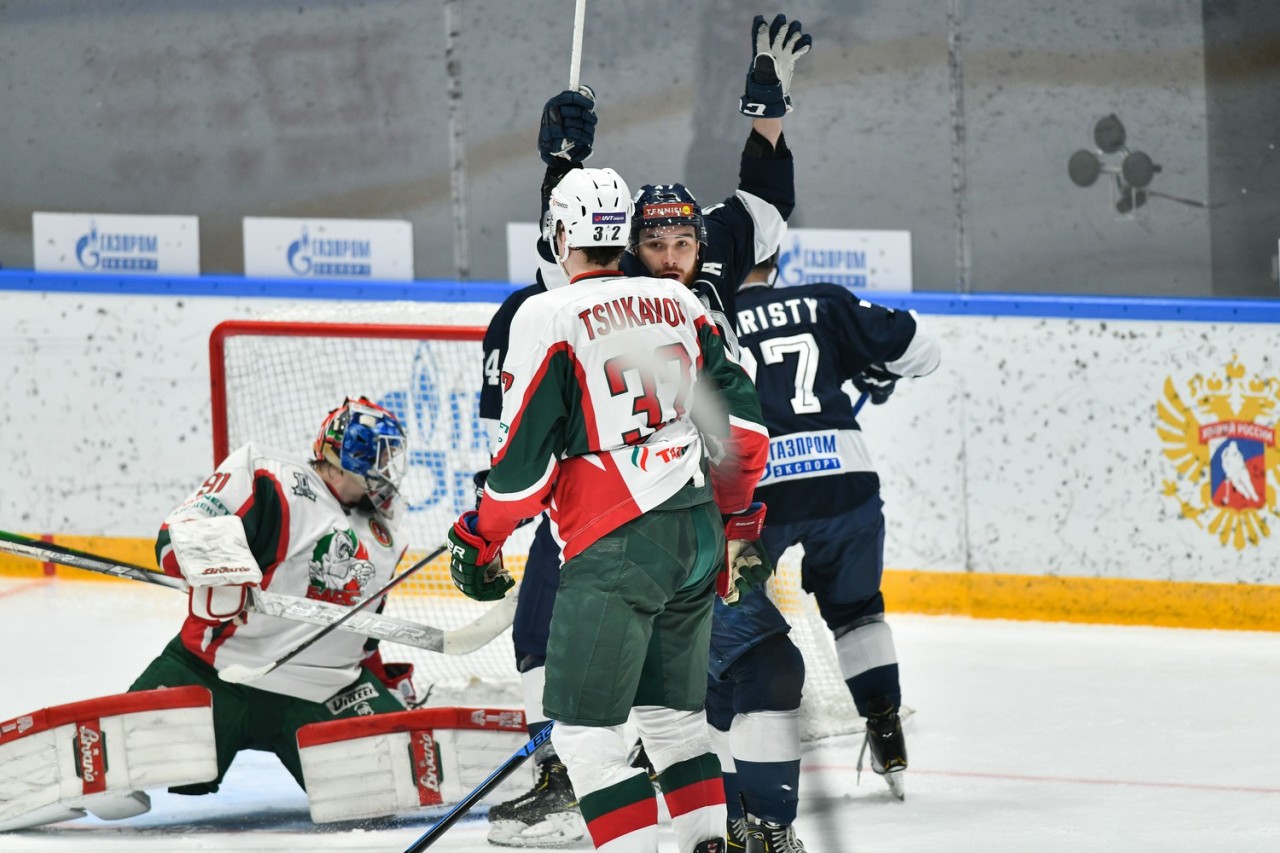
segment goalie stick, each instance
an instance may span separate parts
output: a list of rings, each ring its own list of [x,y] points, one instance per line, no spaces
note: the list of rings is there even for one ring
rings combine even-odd
[[[545,727],[532,737],[529,741],[510,756],[478,786],[431,826],[428,830],[406,849],[404,853],[420,853],[429,847],[458,820],[462,817],[479,801],[511,775],[518,768],[544,743],[549,739],[555,722],[548,722]]]
[[[231,683],[246,683],[259,679],[290,660],[356,616],[371,603],[387,593],[391,589],[425,566],[447,550],[448,542],[441,545],[422,559],[390,580],[381,588],[371,593],[348,609],[346,614],[333,623],[323,627],[309,638],[282,656],[267,664],[256,667],[251,667],[239,664],[231,664],[217,672],[221,680]]]
[[[512,624],[517,595],[509,595],[471,623],[456,629],[446,630],[390,616],[359,611],[354,617],[348,608],[330,603],[252,588],[246,610],[305,623],[327,626],[334,625],[340,630],[449,655],[467,654],[487,644]],[[145,568],[0,530],[0,552],[98,573],[157,585],[183,592],[188,588],[183,581]]]

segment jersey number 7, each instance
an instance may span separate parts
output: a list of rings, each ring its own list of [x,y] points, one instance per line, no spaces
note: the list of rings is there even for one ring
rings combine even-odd
[[[759,344],[763,363],[768,366],[782,363],[786,355],[794,354],[796,358],[795,393],[790,401],[795,414],[813,414],[821,411],[821,402],[814,390],[820,352],[813,334],[807,333],[764,340]]]

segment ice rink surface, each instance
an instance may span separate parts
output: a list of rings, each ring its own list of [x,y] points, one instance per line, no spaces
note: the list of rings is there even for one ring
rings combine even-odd
[[[798,833],[811,853],[927,851],[938,853],[1060,851],[1185,851],[1197,853],[1280,851],[1280,635],[1270,634],[891,616],[901,662],[905,701],[918,710],[906,727],[910,762],[907,801],[898,803],[869,771],[854,783],[859,739],[850,736],[819,742],[804,753]],[[121,692],[179,628],[186,601],[171,592],[140,584],[0,579],[0,635],[5,652],[0,677],[0,721],[47,706]],[[0,836],[0,851],[149,853],[199,851],[404,851],[430,824],[427,814],[412,814],[360,829],[317,827],[309,822],[305,796],[271,754],[240,755],[217,795],[193,798],[154,792],[151,813],[111,824],[91,818]],[[483,817],[458,823],[431,849],[456,853],[491,853]],[[675,850],[671,835],[664,829],[663,852]]]

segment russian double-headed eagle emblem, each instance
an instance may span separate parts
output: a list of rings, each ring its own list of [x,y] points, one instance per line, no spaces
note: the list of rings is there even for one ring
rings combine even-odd
[[[1242,550],[1270,536],[1270,519],[1278,514],[1275,498],[1280,480],[1280,451],[1276,446],[1277,407],[1280,402],[1280,380],[1248,375],[1245,367],[1234,355],[1221,375],[1194,375],[1186,385],[1184,398],[1170,376],[1165,379],[1163,396],[1158,404],[1158,433],[1164,445],[1164,455],[1173,463],[1178,479],[1163,481],[1163,493],[1178,502],[1181,515],[1217,537],[1222,545]]]

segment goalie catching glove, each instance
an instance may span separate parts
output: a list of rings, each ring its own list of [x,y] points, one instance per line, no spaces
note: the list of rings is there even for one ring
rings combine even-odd
[[[557,159],[581,163],[591,156],[597,119],[594,109],[594,91],[585,85],[579,87],[577,91],[565,90],[548,100],[542,114],[538,142],[538,149],[543,162],[551,166]]]
[[[456,587],[467,597],[477,601],[494,601],[502,599],[516,583],[502,566],[501,543],[490,543],[475,531],[479,513],[469,510],[458,519],[448,533],[451,577]]]
[[[800,22],[794,20],[788,25],[786,17],[779,13],[769,25],[762,16],[755,16],[752,27],[753,58],[747,74],[745,92],[740,101],[740,113],[759,118],[781,118],[792,109],[789,91],[796,60],[811,50],[812,38],[803,32]]]
[[[765,582],[773,573],[775,568],[760,540],[766,513],[766,504],[755,502],[742,512],[725,518],[726,554],[725,566],[717,577],[717,595],[730,607],[738,606],[742,595]]]

